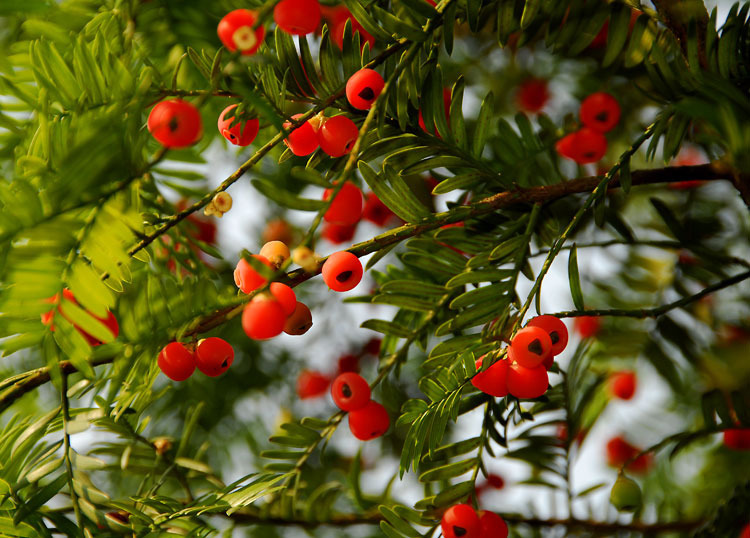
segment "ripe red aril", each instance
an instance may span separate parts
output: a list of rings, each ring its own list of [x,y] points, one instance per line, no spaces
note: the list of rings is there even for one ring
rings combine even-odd
[[[234,52],[238,50],[244,55],[250,55],[256,53],[262,43],[265,36],[265,28],[261,25],[253,30],[252,26],[256,23],[257,17],[255,11],[244,9],[237,9],[230,12],[221,19],[217,28],[217,34],[224,45],[230,52]]]
[[[384,80],[382,76],[373,69],[363,68],[352,75],[347,82],[346,87],[346,93],[349,103],[355,108],[362,110],[369,110],[381,92],[384,86]]]
[[[456,504],[447,509],[443,514],[440,525],[444,538],[481,538],[481,528],[480,519],[474,508],[467,504]]]
[[[342,410],[348,412],[363,408],[370,401],[371,391],[368,383],[363,377],[354,372],[345,372],[336,377],[331,386],[331,392],[333,400],[336,406]]]
[[[308,307],[303,303],[297,301],[294,311],[287,319],[284,324],[283,330],[286,334],[293,335],[301,335],[306,333],[311,327],[313,323],[311,313]]]
[[[234,117],[227,117],[227,115],[232,116],[231,112],[239,105],[235,104],[225,108],[218,119],[218,131],[231,143],[238,146],[246,146],[252,143],[259,131],[259,119],[250,119],[243,122],[239,121],[233,127],[232,124]]]
[[[322,268],[322,273],[323,279],[330,289],[340,292],[348,291],[354,288],[361,280],[363,273],[363,269],[358,257],[348,251],[341,251],[333,254],[326,260]]]
[[[621,371],[612,374],[609,380],[609,385],[610,393],[615,397],[624,400],[628,400],[632,398],[636,389],[636,376],[634,371]]]
[[[250,293],[262,286],[266,283],[267,279],[257,272],[246,259],[241,258],[236,267],[234,273],[234,282],[243,293]],[[251,255],[251,257],[259,261],[273,270],[272,264],[263,256],[257,255]]]
[[[317,133],[320,146],[323,151],[330,156],[335,158],[340,157],[350,152],[359,135],[359,130],[355,123],[349,118],[342,115],[331,117],[326,119],[319,128]]]
[[[283,331],[287,318],[287,316],[281,303],[273,297],[262,294],[255,297],[245,306],[242,316],[242,327],[248,337],[257,340],[263,340],[272,338],[278,335]]]
[[[621,111],[619,104],[613,96],[605,92],[597,92],[590,95],[582,101],[580,108],[579,115],[581,120],[584,125],[601,133],[605,133],[611,130],[616,126],[620,119]]]
[[[493,512],[489,511],[482,511],[479,513],[480,531],[479,538],[507,538],[508,534],[508,527],[505,521],[500,516]]]
[[[269,286],[269,291],[282,307],[286,316],[291,316],[294,312],[297,306],[296,294],[290,286],[279,282],[272,282]]]
[[[359,440],[366,441],[382,436],[389,429],[390,421],[387,411],[382,405],[377,402],[370,400],[365,406],[350,412],[348,416],[349,427],[352,434]]]
[[[202,122],[200,114],[197,108],[188,102],[178,99],[172,99],[159,102],[151,109],[147,122],[148,131],[166,148],[178,148],[190,146],[199,140],[202,134]]]
[[[566,347],[568,342],[568,331],[566,325],[558,317],[549,315],[541,315],[533,318],[527,323],[527,326],[540,327],[548,333],[552,342],[551,355],[557,355],[563,351]]]
[[[190,377],[196,368],[196,359],[194,353],[186,348],[181,342],[171,342],[161,350],[158,356],[157,363],[160,369],[166,376],[175,381],[183,381]]]
[[[507,384],[509,393],[518,398],[529,399],[540,397],[545,393],[549,385],[547,370],[542,365],[532,368],[526,368],[515,362],[509,365]]]
[[[510,346],[512,350],[514,360],[520,365],[527,368],[533,368],[540,365],[551,354],[552,348],[551,338],[548,332],[541,327],[531,326],[527,326],[517,332],[511,341]]]
[[[363,200],[361,190],[351,183],[347,182],[339,189],[323,216],[324,220],[330,223],[338,225],[349,226],[353,225],[359,221],[362,215],[363,205]],[[323,200],[328,200],[333,193],[333,189],[326,189],[323,194]]]
[[[223,339],[216,337],[209,337],[198,342],[195,353],[196,365],[199,370],[204,374],[211,377],[216,377],[224,373],[231,365],[234,359],[234,351],[231,345]]]
[[[547,81],[543,79],[529,78],[519,85],[517,96],[517,100],[519,108],[524,111],[530,113],[537,113],[543,109],[550,97],[547,85]]]
[[[275,5],[273,14],[274,20],[278,27],[288,34],[295,35],[305,35],[313,32],[318,28],[321,18],[321,10],[318,0],[283,0]]]
[[[476,374],[471,380],[472,385],[481,391],[495,397],[502,397],[508,394],[507,382],[509,362],[506,358],[496,362],[484,371]],[[481,368],[484,356],[477,359],[476,364],[477,371]]]
[[[317,134],[317,127],[315,122],[311,123],[309,119],[302,125],[290,132],[284,142],[294,155],[301,156],[307,156],[314,152],[319,146],[319,142]],[[293,126],[289,121],[283,124],[284,129],[288,129]],[[291,118],[297,120],[305,114],[295,114]]]

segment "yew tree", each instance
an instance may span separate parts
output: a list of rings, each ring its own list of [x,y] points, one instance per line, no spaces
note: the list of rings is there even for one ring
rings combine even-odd
[[[700,0],[323,0],[3,0],[0,4],[0,360],[0,536],[275,536],[504,537],[500,526],[482,532],[445,521],[459,514],[499,514],[513,536],[750,536],[750,2],[709,9]],[[359,371],[384,411],[362,417],[335,407],[327,388],[337,372]],[[312,318],[271,339],[248,324],[267,324],[279,311],[271,282],[309,308]],[[193,360],[210,340],[234,356],[215,367],[175,373],[168,361]],[[543,315],[564,320],[562,333],[518,344]],[[292,251],[269,264],[257,254],[268,240],[282,240]],[[518,389],[533,365],[544,390]],[[252,18],[222,29],[225,15],[248,9]],[[331,218],[335,201],[350,195],[337,211],[356,213],[352,223]],[[333,281],[323,268],[333,252],[341,253]],[[567,330],[567,347],[557,355],[549,351]],[[547,362],[524,361],[536,349]],[[246,314],[264,300],[274,308]]]

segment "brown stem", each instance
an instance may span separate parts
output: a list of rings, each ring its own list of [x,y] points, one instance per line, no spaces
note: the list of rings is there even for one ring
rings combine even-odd
[[[710,17],[702,0],[652,0],[660,18],[675,37],[680,46],[683,55],[687,60],[688,27],[691,20],[695,20],[697,25],[698,53],[700,64],[703,69],[708,69],[708,63],[706,53],[705,38]]]

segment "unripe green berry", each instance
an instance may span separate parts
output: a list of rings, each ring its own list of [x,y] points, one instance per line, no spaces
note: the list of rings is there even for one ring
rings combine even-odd
[[[613,506],[615,506],[618,510],[628,512],[633,512],[640,508],[642,501],[642,496],[640,487],[635,481],[621,474],[616,481],[611,491],[610,500]]]

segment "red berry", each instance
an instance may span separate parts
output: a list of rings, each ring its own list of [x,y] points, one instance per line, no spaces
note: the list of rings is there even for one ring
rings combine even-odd
[[[195,356],[197,368],[204,374],[211,377],[216,377],[224,373],[231,365],[234,359],[234,351],[231,345],[223,339],[216,337],[210,337],[200,341],[196,347]]]
[[[340,292],[349,291],[358,285],[361,280],[363,274],[363,270],[360,260],[353,254],[346,251],[340,251],[330,255],[323,265],[322,270],[322,276],[324,281],[330,289]]]
[[[480,519],[475,510],[470,505],[464,504],[457,504],[447,509],[444,513],[441,519],[441,527],[444,538],[478,538],[482,536],[481,531]]]
[[[188,102],[178,99],[172,99],[159,102],[152,108],[147,121],[147,128],[157,141],[167,148],[180,148],[190,146],[199,140],[202,134],[202,122],[200,114],[197,108]]]
[[[317,134],[317,130],[309,120],[299,127],[293,130],[284,141],[294,155],[301,156],[306,156],[312,153],[319,147],[319,143]],[[292,125],[289,121],[283,124],[284,129],[289,129]],[[294,114],[291,119],[298,119],[305,114]]]
[[[573,160],[579,164],[585,164],[599,161],[605,155],[607,148],[607,141],[602,133],[588,127],[583,127],[578,131],[572,134],[572,141],[564,142],[567,137],[560,140],[556,146],[558,153]],[[565,146],[566,142],[570,144],[570,147]],[[567,154],[562,151],[569,152]]]
[[[317,371],[303,370],[300,374],[297,380],[297,393],[300,399],[308,399],[322,396],[326,391],[331,381],[329,377]]]
[[[321,18],[321,10],[318,0],[283,0],[274,6],[274,20],[279,28],[285,32],[292,35],[305,35],[313,32],[318,28]]]
[[[349,118],[342,115],[327,118],[318,131],[318,139],[321,149],[330,156],[335,158],[340,157],[350,152],[359,135],[359,130],[355,123]]]
[[[348,418],[350,431],[358,440],[367,441],[382,436],[389,429],[390,421],[387,411],[382,405],[377,402],[371,400],[363,407],[350,412]]]
[[[347,82],[346,87],[346,95],[349,102],[353,107],[362,110],[366,110],[370,109],[384,87],[384,80],[382,76],[373,69],[363,68],[352,75]]]
[[[534,326],[527,326],[517,332],[511,341],[510,346],[513,351],[514,360],[520,365],[527,368],[533,368],[540,365],[551,354],[552,348],[551,338],[548,332],[543,328]]]
[[[157,362],[160,369],[166,376],[175,381],[183,381],[190,377],[196,368],[196,359],[193,353],[186,348],[182,343],[176,342],[172,342],[163,348],[159,354]]]
[[[555,149],[560,156],[573,160],[577,160],[576,133],[569,133],[557,141],[555,145]]]
[[[628,400],[632,398],[636,389],[636,376],[634,372],[630,371],[621,371],[613,374],[609,379],[610,391],[613,396],[624,400]]]
[[[280,302],[274,298],[261,295],[256,297],[244,307],[242,318],[242,327],[248,337],[257,340],[263,340],[272,338],[278,335],[283,331],[287,318],[287,316]]]
[[[261,275],[242,257],[236,267],[234,273],[234,282],[243,293],[250,293],[267,283],[267,279]],[[258,255],[250,255],[252,257],[273,269],[272,265],[265,257]]]
[[[350,226],[358,222],[362,215],[363,200],[361,191],[356,186],[348,182],[343,185],[330,204],[323,217],[327,222],[338,225]],[[328,200],[333,192],[333,189],[326,189],[323,194],[323,200]]]
[[[487,511],[481,511],[479,516],[480,528],[480,534],[481,538],[507,538],[508,534],[508,528],[506,523],[500,516],[493,512]]]
[[[338,366],[337,371],[340,373],[354,372],[355,373],[359,371],[359,359],[356,355],[349,354],[341,356],[338,360]]]
[[[351,372],[347,372],[339,375],[333,382],[331,386],[331,392],[334,404],[342,410],[348,412],[363,408],[370,401],[371,393],[369,385],[365,379],[357,373]]]
[[[574,328],[579,334],[584,339],[596,336],[600,329],[601,323],[598,317],[592,316],[582,316],[580,317],[576,317],[574,321]]]
[[[351,20],[351,29],[353,34],[359,33],[360,37],[361,49],[368,42],[371,50],[375,44],[375,38],[365,30],[362,26],[352,15],[348,9],[342,7],[335,13],[330,34],[332,40],[337,45],[339,49],[343,49],[343,42],[345,29],[347,20]]]
[[[386,224],[389,219],[395,215],[377,196],[374,192],[369,192],[366,196],[365,203],[362,214],[362,218],[382,227]]]
[[[444,108],[445,116],[448,123],[450,119],[450,108],[452,93],[451,89],[445,87],[443,91]],[[426,125],[425,125],[421,109],[420,108],[418,118],[418,123],[421,128],[427,133]],[[439,134],[436,127],[435,128],[434,134],[440,138]]]
[[[251,119],[244,122],[239,122],[232,126],[231,125],[234,119],[233,117],[227,118],[227,115],[239,105],[235,104],[225,108],[218,119],[218,131],[231,143],[238,146],[248,146],[256,137],[259,130],[259,119]]]
[[[541,315],[533,318],[527,323],[527,326],[538,327],[543,329],[549,334],[552,344],[551,355],[557,355],[563,351],[567,345],[568,339],[568,331],[566,326],[560,319],[555,316],[547,315]]]
[[[108,311],[106,319],[92,314],[90,314],[110,331],[113,336],[113,341],[119,334],[119,325],[116,318],[113,313]],[[89,345],[94,346],[102,345],[104,343],[83,330],[77,325],[74,324],[75,329],[82,335]],[[49,326],[50,331],[55,331],[53,320],[55,309],[41,314],[41,320],[43,324]],[[71,290],[63,288],[63,298],[77,306],[80,306]],[[51,304],[59,301],[59,293],[55,295],[44,300],[43,302]],[[70,322],[70,320],[62,311],[60,307],[56,310],[62,315],[62,317]]]
[[[547,370],[541,365],[534,368],[526,368],[515,362],[510,364],[508,374],[508,389],[509,393],[518,398],[529,399],[540,397],[545,393],[549,385]]]
[[[740,538],[750,538],[750,523],[748,523],[743,529],[739,537]]]
[[[491,365],[487,370],[477,373],[471,380],[472,385],[481,391],[495,397],[505,397],[508,393],[507,383],[509,360],[503,359]],[[477,371],[481,368],[484,356],[477,359],[476,364]]]
[[[744,451],[750,450],[750,428],[735,428],[731,429],[725,430],[723,434],[724,445],[733,450]]]
[[[524,111],[530,113],[537,113],[543,109],[550,97],[547,86],[547,81],[543,79],[539,79],[531,78],[521,83],[518,89],[517,98],[519,108]]]
[[[373,355],[377,357],[380,353],[382,342],[381,338],[372,338],[363,346],[362,353],[369,354]]]
[[[276,282],[272,282],[269,287],[270,292],[281,305],[286,316],[289,316],[293,314],[297,306],[296,295],[292,288],[282,283]]]
[[[584,125],[601,133],[605,133],[613,129],[619,121],[621,113],[619,104],[615,98],[609,94],[604,92],[597,92],[588,96],[581,104],[579,113],[581,121]]]
[[[490,473],[492,474],[487,475],[487,484],[494,489],[502,489],[505,484],[504,479],[499,475]]]
[[[619,467],[636,455],[637,451],[634,447],[621,436],[616,436],[608,441],[606,446],[607,464],[613,467]]]
[[[256,12],[245,9],[238,9],[230,12],[221,19],[217,28],[217,32],[220,39],[224,45],[230,52],[234,52],[238,50],[244,55],[250,55],[255,53],[259,48],[262,43],[265,36],[265,30],[262,25],[254,30],[252,28],[257,19]]]
[[[321,232],[321,236],[334,244],[341,244],[349,241],[353,238],[356,231],[357,225],[356,223],[352,225],[340,225],[326,222],[323,227]]]
[[[286,334],[293,335],[301,335],[306,333],[313,324],[310,309],[303,303],[297,301],[294,312],[289,316],[284,324],[283,330]]]

